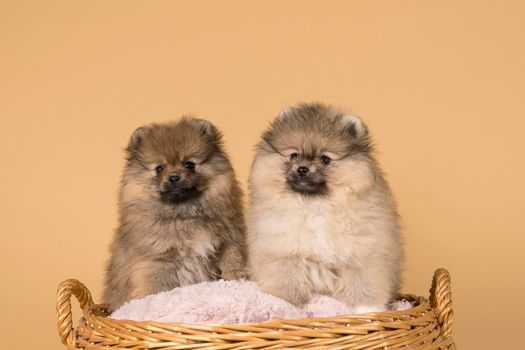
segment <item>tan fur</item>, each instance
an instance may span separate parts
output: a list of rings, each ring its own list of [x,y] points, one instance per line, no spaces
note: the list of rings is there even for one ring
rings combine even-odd
[[[124,171],[119,200],[120,224],[111,247],[111,257],[107,268],[104,297],[114,310],[127,301],[181,286],[219,278],[233,279],[245,276],[245,227],[242,209],[242,194],[231,165],[223,149],[219,131],[207,121],[184,117],[181,121],[162,124],[155,124],[137,129],[132,136],[127,149],[128,161]],[[170,178],[176,175],[180,176],[180,180],[170,188]],[[196,166],[192,169],[185,166],[186,161],[192,161]],[[163,169],[159,174],[154,168],[163,165]],[[182,193],[183,199],[174,197],[174,193]]]
[[[257,149],[256,159],[252,165],[249,182],[250,194],[247,218],[250,276],[266,291],[298,305],[306,303],[314,293],[331,295],[362,311],[381,309],[398,291],[403,257],[399,221],[395,203],[388,186],[374,158],[367,128],[361,123],[348,130],[348,123],[356,123],[356,119],[346,119],[344,115],[331,107],[320,105],[301,105],[287,110],[286,114],[279,117],[265,134]],[[299,165],[308,165],[311,172],[320,172],[326,183],[327,191],[318,195],[306,195],[290,189],[286,182],[287,171],[293,172]],[[317,160],[321,155],[330,154],[332,162],[325,166]],[[295,164],[287,157],[294,152],[306,155]]]

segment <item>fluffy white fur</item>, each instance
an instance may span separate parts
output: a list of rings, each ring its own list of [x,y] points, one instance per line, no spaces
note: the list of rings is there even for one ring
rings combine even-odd
[[[140,321],[175,322],[200,324],[209,323],[220,323],[225,324],[232,323],[259,322],[274,319],[296,319],[318,317],[330,317],[343,314],[351,314],[357,311],[351,309],[336,299],[321,295],[317,295],[303,308],[298,308],[288,303],[283,300],[262,292],[254,282],[235,280],[237,281],[221,281],[206,282],[178,288],[165,292],[130,301],[114,312],[111,317],[115,319],[124,319]],[[402,310],[411,308],[412,304],[406,301],[399,301],[391,305],[387,305],[387,309]]]

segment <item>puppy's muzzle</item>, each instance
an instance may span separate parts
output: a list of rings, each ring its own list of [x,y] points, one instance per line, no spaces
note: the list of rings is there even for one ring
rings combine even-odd
[[[193,183],[186,178],[180,173],[176,173],[169,176],[162,185],[161,196],[162,201],[171,203],[180,201],[192,198],[198,195],[199,192]]]
[[[310,167],[305,165],[301,165],[296,169],[290,169],[286,174],[286,182],[289,188],[294,191],[307,195],[322,195],[327,193],[327,186],[326,182],[322,173],[314,167]]]

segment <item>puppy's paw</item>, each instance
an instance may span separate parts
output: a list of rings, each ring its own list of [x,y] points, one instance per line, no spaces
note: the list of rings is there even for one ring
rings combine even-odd
[[[223,272],[221,275],[222,278],[226,280],[230,280],[247,279],[247,274],[242,270],[235,270],[233,271]]]
[[[295,286],[289,284],[287,285],[263,286],[262,290],[267,293],[284,300],[297,307],[300,308],[304,307],[311,299],[311,294],[308,289]]]
[[[285,297],[285,301],[286,300],[298,308],[303,308],[310,301],[310,297],[312,297],[307,293],[296,293],[292,295]]]

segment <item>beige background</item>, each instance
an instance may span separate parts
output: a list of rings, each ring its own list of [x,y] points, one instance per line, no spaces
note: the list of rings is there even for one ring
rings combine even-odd
[[[116,197],[123,160],[122,150],[134,128],[144,123],[167,120],[189,112],[211,120],[221,128],[240,180],[245,185],[255,142],[272,117],[286,105],[302,101],[320,100],[346,107],[366,119],[376,139],[382,163],[398,199],[404,220],[408,256],[404,291],[426,296],[434,268],[447,267],[452,272],[455,312],[454,334],[461,349],[525,348],[521,328],[524,309],[525,185],[525,101],[525,7],[522,2],[392,1],[280,1],[252,3],[239,2],[115,1],[16,1],[0,2],[0,110],[1,122],[0,151],[1,273],[0,340],[17,348],[60,348],[55,328],[55,293],[58,282],[69,277],[79,278],[100,299],[104,264],[108,256],[107,248],[116,225]]]

